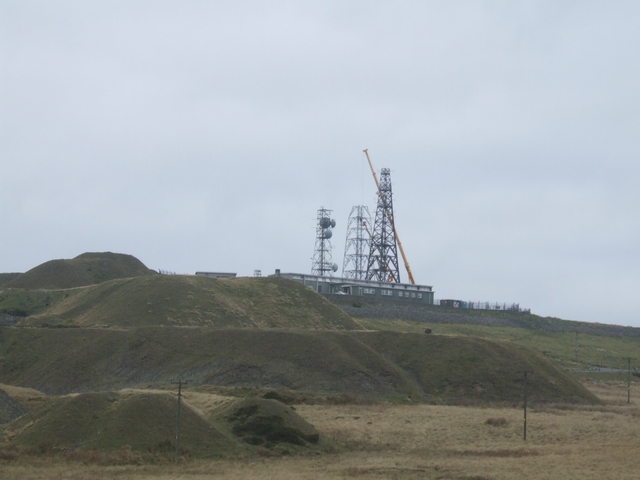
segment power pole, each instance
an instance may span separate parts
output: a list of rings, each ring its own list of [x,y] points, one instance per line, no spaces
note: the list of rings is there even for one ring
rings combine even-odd
[[[627,359],[628,361],[628,399],[627,403],[630,404],[630,399],[631,379],[631,360],[636,358],[628,357],[623,357],[623,359]]]
[[[525,442],[527,439],[527,382],[528,374],[532,374],[533,372],[524,370],[523,375],[524,373],[524,380],[523,385],[524,395],[523,412],[524,416],[523,423],[523,438]]]
[[[181,396],[182,396],[181,391],[182,386],[188,384],[188,381],[177,380],[179,381],[171,381],[171,384],[178,384],[178,402],[177,409],[176,430],[176,434],[175,441],[176,439],[175,459],[175,463],[178,464],[179,452],[179,440],[180,418]]]

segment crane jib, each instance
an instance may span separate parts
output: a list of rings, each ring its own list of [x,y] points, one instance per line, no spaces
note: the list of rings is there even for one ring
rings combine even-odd
[[[395,237],[403,259],[406,270],[411,284],[416,284],[400,239],[396,229],[393,217],[390,211],[387,208],[386,212],[387,216],[393,227]],[[383,195],[379,181],[376,173],[371,161],[368,153],[368,149],[364,149],[363,152],[365,153],[371,170],[378,190],[378,194],[383,198]]]

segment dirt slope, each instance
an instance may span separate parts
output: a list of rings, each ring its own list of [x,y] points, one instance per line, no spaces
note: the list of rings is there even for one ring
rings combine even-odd
[[[0,424],[7,423],[16,419],[28,412],[28,409],[10,396],[5,390],[0,388]]]

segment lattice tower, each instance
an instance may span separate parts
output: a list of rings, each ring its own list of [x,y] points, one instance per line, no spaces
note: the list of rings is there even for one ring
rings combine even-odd
[[[371,235],[370,251],[368,261],[366,279],[384,282],[400,282],[400,278],[395,229],[393,218],[392,188],[390,177],[390,170],[386,168],[381,168],[380,187],[373,229]]]
[[[353,206],[348,221],[343,264],[343,277],[355,279],[366,279],[369,249],[371,222],[371,215],[367,206]]]
[[[322,276],[331,276],[337,271],[338,267],[332,260],[332,246],[330,240],[333,234],[332,229],[336,224],[335,220],[331,219],[331,215],[332,211],[321,207],[317,212],[316,239],[314,253],[312,260],[312,274]]]

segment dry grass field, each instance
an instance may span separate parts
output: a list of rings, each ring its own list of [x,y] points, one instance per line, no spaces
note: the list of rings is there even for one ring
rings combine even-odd
[[[371,405],[300,405],[295,407],[298,414],[344,446],[344,450],[331,454],[300,456],[262,456],[213,461],[188,460],[178,465],[106,465],[99,457],[48,455],[21,457],[10,460],[0,460],[0,478],[5,479],[95,479],[110,478],[259,479],[425,479],[636,479],[640,477],[640,458],[636,455],[640,447],[640,387],[632,386],[632,404],[626,405],[626,384],[589,381],[585,384],[607,403],[603,406],[545,405],[529,409],[527,442],[522,439],[522,410],[513,408],[375,404]],[[225,401],[224,397],[188,391],[184,398],[206,416]]]

